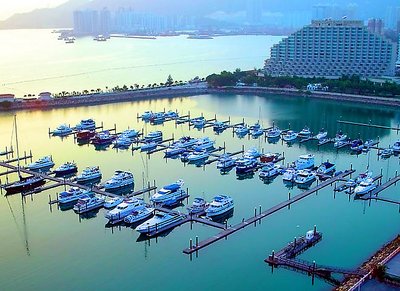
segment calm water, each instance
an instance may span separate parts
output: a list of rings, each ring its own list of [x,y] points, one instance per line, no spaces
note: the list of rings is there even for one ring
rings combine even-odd
[[[90,218],[80,219],[73,211],[49,210],[48,195],[63,189],[55,189],[30,197],[23,203],[20,196],[0,197],[0,227],[2,231],[0,253],[0,280],[2,290],[36,290],[40,289],[79,290],[108,290],[112,289],[157,290],[162,286],[167,290],[221,290],[329,290],[331,286],[318,279],[312,287],[310,277],[282,269],[275,270],[273,274],[263,260],[273,250],[278,250],[294,237],[304,233],[315,225],[325,234],[322,242],[302,255],[303,259],[314,260],[318,263],[352,268],[360,264],[378,248],[400,231],[398,207],[378,202],[366,203],[349,199],[345,193],[338,193],[335,198],[330,187],[302,201],[263,220],[261,225],[245,229],[203,250],[191,261],[182,251],[197,234],[201,241],[219,231],[199,224],[182,226],[161,237],[147,241],[137,241],[139,235],[134,229],[123,227],[105,228],[104,209]],[[352,165],[359,171],[364,171],[368,165],[377,175],[382,168],[385,181],[399,169],[399,157],[392,157],[387,160],[378,160],[376,151],[358,156],[350,155],[347,150],[335,151],[332,145],[322,146],[319,151],[314,142],[288,147],[285,143],[269,144],[262,140],[237,139],[229,130],[217,136],[209,128],[204,132],[188,129],[187,125],[174,126],[172,122],[153,127],[136,120],[136,114],[148,110],[178,109],[182,114],[189,110],[195,115],[215,116],[240,122],[243,116],[250,125],[260,118],[265,127],[274,122],[284,129],[290,123],[292,128],[299,130],[306,124],[316,131],[325,126],[332,136],[338,130],[336,119],[342,119],[396,126],[400,119],[399,111],[361,106],[269,96],[208,95],[204,96],[111,104],[100,106],[17,112],[21,151],[31,149],[36,157],[52,154],[57,166],[64,161],[75,160],[80,168],[91,165],[99,165],[106,180],[116,169],[131,170],[136,178],[136,189],[140,189],[143,182],[156,180],[161,187],[182,177],[191,194],[189,204],[196,195],[210,200],[216,194],[225,193],[233,197],[236,204],[234,214],[228,223],[233,225],[250,216],[259,204],[265,209],[287,199],[289,190],[293,195],[300,193],[299,188],[287,189],[279,176],[268,186],[257,177],[238,181],[234,172],[221,176],[213,163],[204,170],[191,165],[184,166],[179,160],[164,160],[162,151],[150,157],[139,152],[106,150],[96,152],[92,146],[77,146],[72,138],[48,138],[47,129],[64,122],[74,125],[82,118],[90,117],[110,128],[115,122],[120,130],[130,127],[147,131],[161,129],[166,137],[173,135],[210,136],[221,146],[225,141],[229,151],[240,150],[242,145],[246,147],[255,146],[266,151],[285,152],[288,162],[295,160],[300,154],[315,153],[317,163],[327,160],[337,162],[337,169],[344,170]],[[395,132],[346,126],[341,128],[352,137],[371,138],[380,137],[382,146],[392,145],[399,136]],[[8,145],[12,134],[12,113],[0,113],[0,130],[1,147]],[[397,199],[399,187],[393,187],[384,192],[382,196]]]
[[[91,37],[77,39],[74,44],[66,44],[62,41],[57,40],[58,34],[52,34],[50,30],[0,30],[0,38],[4,45],[0,46],[1,69],[0,76],[0,93],[13,93],[21,97],[27,94],[38,94],[43,91],[49,91],[55,93],[63,91],[80,91],[101,88],[136,84],[144,85],[165,82],[170,73],[175,80],[188,80],[196,76],[205,77],[209,74],[224,70],[247,69],[260,68],[269,54],[269,48],[282,38],[271,36],[244,36],[222,37],[209,40],[194,40],[188,39],[184,36],[174,37],[161,37],[155,40],[113,38],[105,42],[94,42]]]

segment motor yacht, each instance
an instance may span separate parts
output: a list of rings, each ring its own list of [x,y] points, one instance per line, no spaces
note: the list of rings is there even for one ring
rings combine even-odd
[[[199,151],[197,150],[191,153],[187,156],[187,160],[190,162],[196,162],[194,161],[204,160],[208,159],[210,155],[206,150],[203,150]]]
[[[274,126],[274,127],[268,130],[267,133],[267,138],[274,139],[274,138],[278,138],[280,137],[282,132],[279,128]]]
[[[83,130],[95,130],[96,126],[96,124],[94,120],[92,119],[82,119],[81,122],[76,125],[76,130],[80,131]]]
[[[354,192],[356,195],[361,196],[366,194],[370,192],[376,188],[378,186],[375,184],[371,178],[363,181],[357,186],[355,187]]]
[[[394,154],[394,152],[392,148],[388,148],[384,149],[378,153],[380,154],[382,158],[388,158]]]
[[[175,119],[179,118],[179,114],[177,112],[170,110],[169,111],[164,113],[164,117],[167,118],[171,119]]]
[[[208,217],[215,217],[223,214],[233,209],[234,207],[234,202],[232,198],[228,196],[224,195],[217,195],[219,196],[215,196],[211,203],[210,203],[208,208],[205,210],[207,218]]]
[[[363,141],[360,139],[356,139],[351,142],[351,150],[354,151],[362,151],[363,145]]]
[[[195,198],[192,204],[192,206],[187,208],[189,214],[197,214],[202,213],[206,210],[209,205],[203,198],[197,198],[199,197]]]
[[[165,157],[170,157],[178,155],[183,153],[187,150],[186,149],[177,145],[171,145],[164,151],[165,155]]]
[[[77,184],[78,183],[82,184],[95,180],[100,180],[102,176],[101,172],[98,166],[94,166],[96,167],[88,167],[83,170],[81,174],[76,177]]]
[[[176,182],[165,186],[159,190],[156,194],[152,195],[150,200],[155,204],[166,205],[168,206],[173,205],[185,198],[187,197],[187,193],[182,188],[184,181],[180,179]]]
[[[251,158],[256,159],[260,157],[261,155],[261,153],[256,149],[258,148],[253,147],[249,149],[245,152],[244,151],[243,157],[247,158]]]
[[[128,224],[131,224],[139,222],[144,220],[152,216],[154,211],[154,208],[150,208],[144,207],[144,208],[133,211],[133,212],[124,218],[124,222]]]
[[[63,176],[71,174],[76,173],[78,170],[77,166],[75,162],[66,162],[54,170],[55,175],[58,176]]]
[[[294,168],[288,168],[284,171],[283,172],[283,176],[282,178],[284,182],[294,182],[295,177],[297,172]]]
[[[32,175],[34,176],[25,177],[21,177],[18,181],[5,185],[4,188],[6,191],[6,195],[27,192],[31,191],[45,184],[46,182],[44,178],[40,176]]]
[[[86,190],[84,190],[78,187],[72,187],[67,190],[60,193],[58,197],[58,203],[61,204],[66,204],[74,202],[82,198],[87,197],[93,196],[94,194],[93,192]]]
[[[226,122],[217,121],[215,122],[214,122],[213,126],[213,130],[216,132],[221,132],[228,128],[228,124],[224,123]]]
[[[218,160],[217,165],[217,169],[223,169],[230,168],[234,166],[235,166],[236,160],[231,155],[227,154],[222,154]]]
[[[239,136],[243,136],[248,134],[249,132],[249,127],[246,125],[240,125],[235,128],[235,133]]]
[[[299,170],[296,174],[294,180],[295,183],[298,184],[308,184],[316,180],[316,176],[315,173],[312,172],[307,170]]]
[[[132,185],[134,184],[134,177],[132,173],[127,171],[123,171],[117,170],[119,171],[115,171],[115,173],[113,177],[109,180],[107,180],[104,184],[104,189],[107,191],[114,190]]]
[[[141,199],[134,198],[130,198],[125,200],[114,208],[114,209],[107,211],[105,215],[105,218],[109,220],[109,223],[114,224],[119,222],[123,220],[126,216],[130,215],[134,211],[140,210],[146,207],[146,206],[145,202]]]
[[[136,130],[132,129],[128,129],[124,131],[119,135],[121,136],[131,139],[138,137],[140,132]]]
[[[298,133],[295,132],[291,130],[287,131],[285,134],[284,133],[282,137],[284,141],[289,142],[296,140],[298,136]]]
[[[149,235],[155,232],[155,234],[159,233],[168,228],[172,227],[172,225],[176,224],[181,221],[185,219],[185,216],[183,215],[172,213],[156,213],[152,218],[148,220],[136,227],[136,231],[140,233]]]
[[[336,134],[335,139],[334,141],[336,142],[343,141],[347,140],[347,136],[348,135],[344,134],[341,130]]]
[[[124,202],[124,198],[122,197],[108,197],[105,199],[104,208],[109,209],[113,208],[117,206],[123,202]]]
[[[399,153],[400,151],[400,140],[396,141],[393,145],[393,147],[392,147],[394,152],[397,153]]]
[[[67,125],[65,124],[63,124],[59,126],[54,130],[52,131],[52,135],[55,136],[64,136],[69,134],[72,133],[72,129]]]
[[[260,156],[260,160],[262,163],[266,163],[273,162],[273,163],[278,161],[281,155],[280,153],[267,153],[265,154],[261,154]]]
[[[149,121],[152,116],[153,116],[153,112],[151,111],[145,111],[141,116],[142,120],[146,120]]]
[[[96,134],[97,133],[93,130],[80,130],[76,135],[76,139],[77,137],[78,142],[81,141],[87,141],[94,137]]]
[[[306,126],[298,133],[298,136],[302,138],[306,138],[310,137],[312,133],[311,133],[310,129]]]
[[[111,135],[109,131],[101,131],[103,132],[96,133],[94,137],[92,138],[91,139],[91,143],[95,145],[105,145],[110,144],[114,141],[116,137],[113,135]]]
[[[205,137],[197,140],[196,144],[193,146],[194,150],[198,151],[203,150],[208,150],[214,148],[215,141],[210,140],[210,138],[206,137]]]
[[[148,133],[148,135],[146,135],[144,139],[148,142],[152,141],[154,142],[161,141],[163,137],[163,135],[161,131],[155,131]]]
[[[154,113],[150,119],[150,122],[153,124],[160,124],[164,122],[165,120],[164,112],[157,112],[159,113]]]
[[[130,138],[126,136],[122,135],[115,139],[113,143],[115,148],[128,148],[132,143],[133,142],[131,138]]]
[[[252,158],[247,158],[243,157],[237,160],[236,161],[236,174],[243,174],[254,171],[258,167],[258,163],[256,159]]]
[[[27,169],[34,171],[35,171],[43,169],[48,169],[54,166],[54,163],[51,156],[45,156],[36,161],[32,163],[27,166]]]
[[[334,172],[336,168],[334,163],[330,163],[329,161],[325,162],[324,162],[318,167],[317,172],[318,174],[322,174],[325,175]]]
[[[314,165],[315,160],[315,156],[311,154],[307,154],[309,155],[303,155],[299,156],[299,159],[295,161],[295,166],[296,170],[301,170],[313,167]]]
[[[196,128],[203,128],[206,123],[206,121],[204,117],[199,117],[191,119],[191,124]]]
[[[104,197],[100,197],[95,195],[91,197],[87,196],[79,199],[77,203],[73,208],[74,211],[79,214],[85,213],[99,208],[103,207],[105,199]]]
[[[323,127],[316,136],[317,139],[320,140],[325,139],[327,137],[328,133]]]
[[[278,175],[280,169],[276,167],[275,166],[272,162],[265,164],[261,169],[259,173],[259,177],[263,179],[266,179],[274,177]]]
[[[141,145],[140,150],[143,151],[149,151],[153,150],[157,148],[158,143],[153,141],[148,141]]]

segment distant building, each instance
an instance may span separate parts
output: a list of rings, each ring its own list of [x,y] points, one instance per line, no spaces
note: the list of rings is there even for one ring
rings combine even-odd
[[[277,76],[292,76],[337,78],[343,75],[357,75],[364,77],[393,76],[395,72],[397,45],[383,36],[368,31],[361,21],[343,20],[315,20],[309,25],[299,30],[272,47],[270,59],[266,60],[264,69],[266,75]]]
[[[386,8],[386,13],[385,22],[387,27],[392,30],[396,30],[398,21],[400,21],[400,7],[394,7],[390,6]]]
[[[379,35],[383,34],[384,30],[384,24],[382,19],[377,19],[373,18],[368,20],[368,31],[372,33],[381,34]]]
[[[3,102],[14,102],[15,100],[15,95],[13,94],[0,94],[0,103]]]
[[[39,94],[37,99],[43,101],[52,100],[54,98],[50,92],[42,92]]]

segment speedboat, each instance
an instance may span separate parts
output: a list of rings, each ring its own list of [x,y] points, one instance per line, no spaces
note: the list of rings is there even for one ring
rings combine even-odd
[[[307,170],[299,170],[296,174],[294,180],[295,183],[298,184],[307,184],[312,182],[316,180],[316,176],[315,173],[312,172]]]
[[[231,155],[227,154],[222,154],[218,160],[217,165],[217,169],[223,169],[230,168],[234,166],[235,166],[236,161]]]
[[[399,153],[400,151],[400,140],[396,141],[393,145],[393,147],[392,147],[394,152],[397,153]]]
[[[55,175],[58,176],[62,176],[74,173],[76,173],[78,169],[77,170],[77,166],[75,162],[66,162],[54,170]]]
[[[153,141],[150,141],[145,143],[140,147],[141,152],[142,151],[148,151],[153,150],[157,148],[158,143]]]
[[[133,212],[124,218],[124,222],[128,224],[132,224],[146,219],[153,215],[154,208],[150,208],[144,207],[144,208],[133,211]]]
[[[203,128],[206,123],[206,121],[204,117],[199,117],[191,119],[191,124],[196,128]]]
[[[149,235],[154,232],[158,233],[168,228],[172,225],[177,223],[185,219],[185,216],[183,215],[172,213],[156,213],[152,218],[143,223],[136,227],[136,231],[143,234],[147,234]]]
[[[171,119],[175,119],[179,117],[179,114],[177,112],[170,110],[169,111],[164,113],[164,117],[167,118]]]
[[[282,177],[284,182],[294,182],[295,177],[297,172],[294,168],[290,168],[286,169],[283,173],[283,177]]]
[[[153,112],[151,111],[145,111],[141,116],[142,120],[149,121],[152,116],[153,116]]]
[[[46,183],[44,178],[43,177],[34,175],[35,176],[24,177],[20,177],[20,180],[4,186],[4,188],[6,191],[6,195],[19,193],[31,191],[45,184]]]
[[[279,168],[275,167],[275,166],[272,162],[265,164],[261,169],[260,174],[259,172],[259,177],[263,179],[266,179],[274,177],[278,175],[279,173]]]
[[[169,206],[175,204],[181,200],[187,197],[187,193],[182,188],[183,184],[184,184],[183,180],[178,180],[177,182],[167,185],[160,189],[158,192],[151,196],[150,200],[155,204],[165,205]]]
[[[268,130],[267,133],[267,138],[273,139],[276,138],[280,137],[280,136],[282,132],[279,128],[274,126],[274,127]]]
[[[320,140],[325,139],[327,137],[328,133],[323,127],[316,136],[317,139]]]
[[[361,196],[366,194],[370,192],[376,188],[377,186],[378,185],[374,184],[372,179],[371,178],[361,182],[358,186],[355,187],[354,192],[356,195]]]
[[[313,167],[314,166],[315,156],[311,154],[307,154],[309,155],[303,155],[299,156],[299,159],[295,161],[295,166],[296,170],[301,170]]]
[[[195,198],[192,204],[192,206],[187,208],[190,215],[191,214],[196,214],[201,213],[205,211],[209,205],[205,200],[206,199],[200,198]]]
[[[334,171],[335,171],[335,164],[331,163],[328,161],[326,162],[324,162],[318,167],[317,172],[319,174],[323,174],[323,175],[331,173]]]
[[[81,122],[76,125],[76,130],[80,130],[78,131],[85,130],[95,130],[96,126],[95,121],[92,119],[83,119],[85,120],[81,120]]]
[[[258,163],[256,159],[252,158],[249,158],[243,157],[237,160],[236,161],[236,174],[242,174],[254,171],[258,166]]]
[[[54,163],[51,156],[45,156],[36,161],[32,163],[27,166],[28,169],[33,171],[38,170],[50,168],[54,166]]]
[[[298,133],[295,132],[291,130],[290,130],[286,132],[282,137],[284,141],[289,142],[296,140],[298,136]]]
[[[221,132],[228,128],[228,125],[224,122],[219,121],[215,121],[213,125],[213,130],[216,132]]]
[[[351,142],[351,149],[352,151],[356,151],[358,152],[362,150],[363,146],[363,141],[360,139],[356,139]]]
[[[94,196],[91,197],[87,196],[79,199],[77,203],[73,208],[73,209],[76,213],[80,214],[94,210],[103,207],[105,199],[105,198],[94,195]]]
[[[357,176],[356,180],[355,180],[357,184],[361,184],[360,183],[368,180],[372,178],[372,172],[368,171],[361,173]]]
[[[66,204],[77,201],[78,200],[85,197],[93,196],[95,194],[94,193],[90,191],[84,190],[78,187],[72,187],[65,191],[61,192],[58,197],[58,203],[61,204]]]
[[[123,202],[124,200],[124,198],[122,197],[108,197],[105,199],[104,208],[109,209],[113,208],[117,206]]]
[[[67,135],[71,133],[72,133],[72,129],[67,125],[65,124],[63,124],[59,126],[54,130],[53,129],[52,135],[55,136],[62,136]]]
[[[306,126],[298,133],[298,136],[302,138],[306,138],[310,137],[312,133],[311,133],[310,129]]]
[[[97,180],[101,179],[102,175],[100,170],[98,166],[94,167],[88,167],[83,170],[81,174],[76,177],[76,179],[77,183],[83,184],[90,181]]]
[[[129,129],[124,131],[119,135],[122,136],[123,136],[127,138],[132,139],[136,137],[138,137],[138,136],[140,132],[133,129]]]
[[[378,153],[380,154],[382,158],[388,158],[394,154],[394,152],[392,148],[388,148],[384,149]]]
[[[260,159],[261,162],[264,163],[275,162],[280,158],[281,154],[279,153],[267,153],[265,154],[261,154]]]
[[[160,131],[154,131],[149,133],[148,132],[148,136],[147,134],[144,139],[146,139],[144,140],[148,142],[151,141],[161,141],[163,137],[162,132]]]
[[[224,195],[217,195],[219,196],[215,196],[211,203],[210,202],[209,207],[205,210],[207,218],[208,217],[213,217],[221,215],[233,209],[234,207],[234,202],[232,198],[228,196]]]
[[[348,135],[344,134],[341,130],[336,134],[335,139],[334,141],[336,142],[343,141],[347,140],[347,136]]]
[[[126,136],[122,135],[115,140],[114,141],[114,147],[119,148],[128,148],[132,143],[132,139]]]
[[[249,132],[249,127],[246,125],[240,125],[235,128],[235,133],[239,136],[243,136],[248,134]]]
[[[110,134],[110,132],[108,131],[103,131],[98,133],[92,138],[91,139],[91,143],[95,145],[102,145],[111,144],[115,138],[115,136]]]
[[[206,150],[214,148],[215,141],[210,140],[210,138],[206,137],[198,139],[198,140],[194,146],[194,150],[198,151],[202,150]]]
[[[105,216],[109,221],[109,223],[114,224],[123,220],[126,216],[130,215],[133,211],[136,211],[145,208],[146,206],[145,202],[141,199],[134,198],[130,198],[125,200],[116,207],[113,209],[106,212]]]
[[[113,177],[109,180],[104,183],[104,189],[107,191],[114,190],[132,185],[134,184],[134,177],[132,173],[131,172],[123,171],[117,170],[119,171],[115,171],[115,173]]]

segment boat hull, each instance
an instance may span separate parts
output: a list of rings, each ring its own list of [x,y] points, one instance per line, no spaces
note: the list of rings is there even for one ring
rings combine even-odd
[[[45,180],[43,179],[39,179],[31,183],[24,183],[20,184],[13,183],[8,185],[4,188],[6,191],[6,195],[16,194],[19,193],[30,191],[45,184]]]

